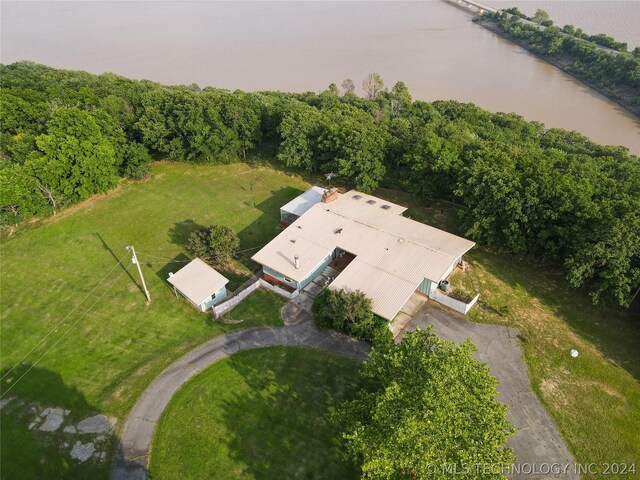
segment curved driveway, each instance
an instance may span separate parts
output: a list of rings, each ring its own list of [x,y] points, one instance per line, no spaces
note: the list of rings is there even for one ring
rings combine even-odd
[[[126,422],[114,466],[111,473],[111,480],[147,479],[147,464],[151,442],[157,421],[177,390],[192,377],[214,363],[235,353],[243,350],[275,346],[299,346],[325,350],[358,359],[364,360],[370,347],[337,332],[321,330],[308,322],[280,327],[262,327],[233,332],[213,339],[188,353],[164,370],[149,386],[135,405]]]

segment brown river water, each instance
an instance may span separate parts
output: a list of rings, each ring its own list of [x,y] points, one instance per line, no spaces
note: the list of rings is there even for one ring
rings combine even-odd
[[[417,100],[454,99],[475,104],[494,111],[515,112],[530,120],[542,121],[548,126],[576,130],[601,143],[623,145],[640,155],[640,119],[564,73],[517,46],[471,22],[472,16],[457,6],[438,0],[413,2],[1,2],[0,57],[2,64],[27,59],[61,68],[81,69],[96,73],[108,71],[135,78],[144,78],[171,84],[179,83],[247,90],[320,91],[333,82],[337,84],[349,76],[358,86],[369,72],[380,72],[389,87],[398,80],[404,80]],[[544,7],[559,24],[572,23],[590,33],[607,33],[634,46],[640,44],[640,1],[485,1],[498,7],[516,5],[527,14]]]

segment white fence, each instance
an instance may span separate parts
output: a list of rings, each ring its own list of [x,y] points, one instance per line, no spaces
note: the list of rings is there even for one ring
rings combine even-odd
[[[452,309],[461,313],[466,314],[472,308],[479,298],[480,294],[478,293],[469,303],[465,303],[461,301],[448,296],[436,289],[430,296],[430,298]]]
[[[216,305],[212,309],[214,315],[217,319],[232,309],[254,291],[261,286],[260,279],[256,279],[256,281],[250,284],[245,288],[228,299],[221,303]]]
[[[260,277],[259,281],[261,286],[270,290],[277,294],[286,298],[291,299],[295,298],[301,293],[297,290],[289,292],[277,286],[271,284]]]
[[[286,298],[291,299],[295,298],[299,293],[298,291],[290,292],[266,282],[263,278],[256,278],[256,281],[250,284],[245,288],[234,295],[225,301],[212,307],[213,314],[216,318],[220,318],[223,315],[231,310],[243,300],[258,288],[262,287],[272,291],[277,294]]]

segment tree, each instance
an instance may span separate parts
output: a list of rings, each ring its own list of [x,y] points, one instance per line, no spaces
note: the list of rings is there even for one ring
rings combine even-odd
[[[20,221],[45,212],[47,211],[47,204],[39,194],[32,177],[26,174],[22,165],[12,165],[4,168],[0,168],[0,225],[5,225],[12,224],[17,225]]]
[[[95,193],[103,193],[117,184],[116,160],[113,147],[103,136],[94,118],[86,112],[73,108],[59,108],[52,114],[52,118],[47,124],[47,134],[39,136],[36,140],[39,152],[32,154],[25,163],[25,170],[32,178],[44,197],[55,211],[60,203],[80,201]]]
[[[378,344],[382,342],[389,342],[393,339],[386,320],[374,315],[371,309],[371,300],[361,291],[349,292],[342,289],[338,291],[326,289],[314,300],[313,309],[317,324],[323,328],[329,328],[343,332],[355,338]]]
[[[356,399],[342,404],[332,418],[341,428],[345,457],[360,466],[363,479],[389,480],[396,479],[451,479],[453,470],[455,478],[468,479],[502,479],[499,467],[507,468],[515,458],[511,449],[506,447],[506,440],[515,431],[506,418],[507,406],[495,401],[497,380],[491,376],[488,367],[471,357],[476,347],[468,340],[459,346],[439,339],[430,330],[407,333],[401,342],[388,344],[383,348],[374,348],[360,373],[365,386],[357,393]],[[482,464],[496,467],[488,470],[472,468]]]
[[[394,115],[397,115],[411,106],[412,102],[412,97],[410,93],[408,88],[404,82],[398,81],[393,87],[389,95],[390,104],[391,110]]]
[[[353,94],[355,91],[355,86],[353,80],[349,78],[348,78],[344,80],[343,81],[341,85],[344,92],[344,95]]]
[[[537,9],[533,17],[532,16],[532,21],[533,21],[544,26],[550,26],[554,23],[551,20],[550,15],[545,10],[541,9]]]
[[[278,132],[282,140],[279,146],[277,158],[287,166],[300,167],[308,171],[314,171],[317,167],[317,146],[320,133],[323,127],[323,114],[315,108],[302,103],[295,103],[284,115],[278,127]]]
[[[386,131],[379,126],[370,114],[363,112],[355,107],[343,104],[331,109],[328,113],[327,126],[322,130],[319,148],[322,154],[323,164],[346,179],[354,183],[357,189],[365,192],[369,192],[375,189],[383,178],[386,170],[383,163],[386,140]]]
[[[384,86],[384,82],[380,74],[376,73],[370,73],[363,82],[363,89],[365,92],[365,97],[368,99],[375,99],[383,90]]]
[[[405,156],[405,163],[411,166],[411,182],[414,194],[423,200],[431,200],[435,198],[448,196],[452,194],[457,182],[459,173],[463,166],[463,162],[459,157],[459,153],[452,142],[439,136],[430,129],[426,128],[421,131],[417,141],[411,150]]]
[[[227,227],[222,225],[212,225],[206,228],[192,232],[189,236],[187,247],[191,253],[207,262],[211,264],[225,264],[229,262],[240,245],[240,240],[236,233]]]
[[[331,83],[328,88],[328,92],[332,94],[332,95],[339,96],[340,92],[336,84],[335,83]]]
[[[127,145],[125,151],[123,164],[121,166],[121,175],[134,179],[144,179],[150,176],[151,172],[151,168],[149,164],[151,160],[148,150],[141,144],[134,142]]]
[[[242,147],[238,136],[232,129],[225,125],[220,115],[215,99],[210,96],[197,94],[189,90],[165,89],[149,92],[143,99],[144,111],[135,126],[143,140],[143,144],[151,150],[165,155],[174,160],[185,160],[197,162],[210,162],[227,163],[236,159]]]

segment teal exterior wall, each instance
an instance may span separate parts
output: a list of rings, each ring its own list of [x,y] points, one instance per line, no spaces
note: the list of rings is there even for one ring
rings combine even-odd
[[[419,285],[417,289],[415,289],[419,292],[424,294],[428,296],[431,294],[431,288],[432,282],[429,280],[425,278]]]
[[[222,288],[215,292],[214,297],[209,299],[201,304],[200,305],[201,311],[205,311],[215,305],[227,299],[228,295],[227,293],[226,286],[222,287]]]
[[[265,266],[263,266],[263,272],[273,277],[295,289],[299,289],[299,285],[298,282],[294,281],[295,280],[285,278],[285,276],[280,273]]]
[[[300,289],[304,288],[316,278],[331,262],[335,258],[336,252],[335,249],[332,253],[327,256],[319,266],[300,282]]]
[[[311,272],[303,280],[299,282],[292,280],[286,279],[285,276],[278,272],[263,265],[263,272],[279,280],[295,289],[300,290],[304,288],[316,278],[332,260],[336,258],[337,250],[334,250]]]

